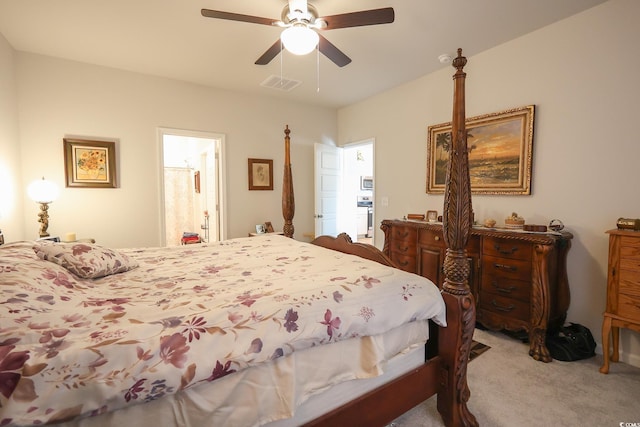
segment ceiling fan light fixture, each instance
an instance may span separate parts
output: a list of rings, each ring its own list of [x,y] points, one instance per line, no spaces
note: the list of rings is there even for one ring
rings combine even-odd
[[[306,55],[313,51],[319,43],[319,35],[313,30],[304,25],[300,24],[301,25],[294,25],[284,30],[281,34],[281,40],[286,50],[296,55]]]

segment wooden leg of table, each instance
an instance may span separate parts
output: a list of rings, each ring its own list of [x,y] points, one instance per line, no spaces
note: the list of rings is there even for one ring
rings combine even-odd
[[[619,332],[620,328],[617,326],[612,326],[612,336],[613,352],[611,358],[612,362],[618,362],[619,360]]]
[[[611,317],[605,316],[603,321],[602,332],[603,361],[603,363],[599,371],[604,374],[608,374],[609,370],[609,339],[611,328]]]

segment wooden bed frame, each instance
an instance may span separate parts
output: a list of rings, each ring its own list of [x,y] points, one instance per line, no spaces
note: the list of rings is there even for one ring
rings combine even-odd
[[[310,422],[305,426],[383,426],[433,395],[437,394],[437,407],[446,426],[477,426],[477,421],[466,406],[470,395],[467,383],[467,366],[475,323],[475,303],[468,284],[469,270],[465,248],[471,231],[472,221],[472,212],[465,119],[465,74],[463,69],[467,61],[462,55],[462,50],[458,48],[458,55],[452,63],[455,69],[452,127],[452,146],[447,172],[444,202],[443,221],[444,238],[447,248],[444,265],[445,277],[442,293],[447,309],[447,327],[436,329],[437,343],[437,355],[426,360],[424,364],[408,373]],[[312,243],[343,252],[350,253],[395,267],[394,263],[383,253],[373,246],[353,242],[345,233],[336,238],[325,236],[318,237]],[[292,222],[295,209],[290,158],[290,131],[287,125],[285,129],[285,159],[282,202],[284,221],[284,235],[293,237],[294,228]]]

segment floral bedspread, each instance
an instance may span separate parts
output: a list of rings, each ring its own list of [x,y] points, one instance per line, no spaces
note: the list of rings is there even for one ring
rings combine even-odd
[[[436,286],[426,279],[365,260],[275,235],[230,240],[214,244],[120,250],[140,265],[132,270],[98,279],[80,279],[58,264],[37,258],[31,241],[0,246],[0,426],[41,424],[85,416],[93,416],[127,406],[147,402],[288,354],[295,351],[354,337],[378,334],[417,319],[434,318],[440,325],[445,323],[444,303]]]

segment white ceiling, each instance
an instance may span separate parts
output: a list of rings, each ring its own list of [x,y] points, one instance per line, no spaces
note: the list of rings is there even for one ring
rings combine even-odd
[[[278,19],[287,0],[0,0],[0,32],[16,50],[30,52],[175,79],[246,93],[283,97],[287,99],[336,108],[356,102],[444,67],[437,59],[443,53],[454,55],[458,47],[463,48],[465,56],[471,56],[606,1],[603,0],[309,0],[323,16],[391,6],[395,11],[395,23],[326,31],[322,34],[354,61],[341,69],[321,55],[318,63],[316,53],[299,58],[286,52],[265,66],[254,65],[255,60],[278,39],[281,28],[201,17],[200,9],[205,8]],[[261,87],[260,83],[272,75],[303,81],[301,85],[289,92]]]

